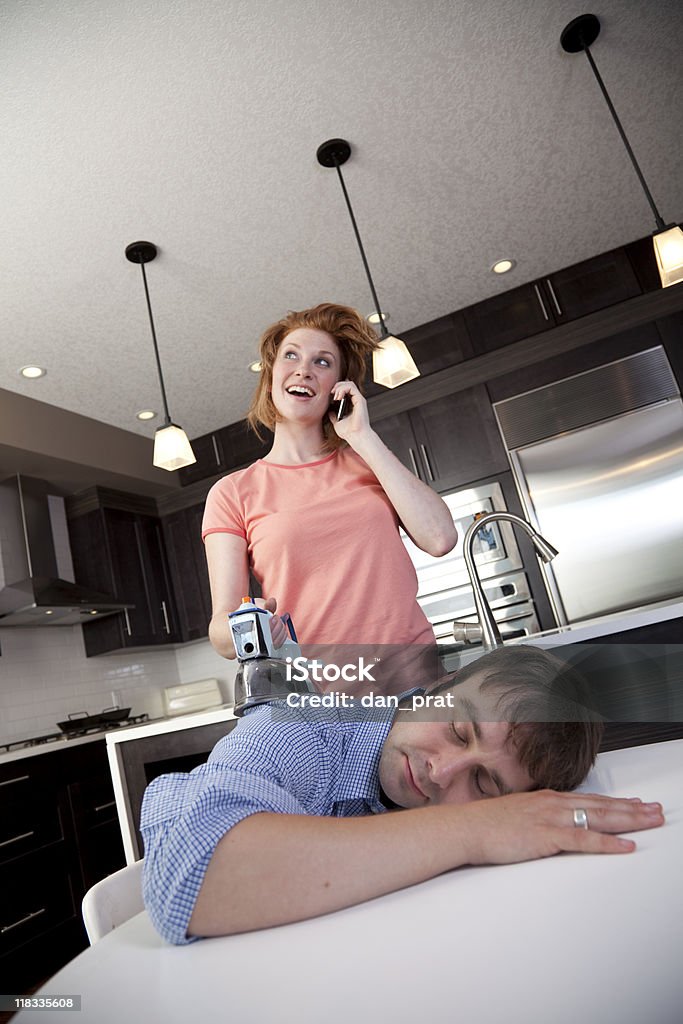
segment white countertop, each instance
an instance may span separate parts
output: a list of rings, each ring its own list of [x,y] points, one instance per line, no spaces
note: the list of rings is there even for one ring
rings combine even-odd
[[[537,643],[544,646],[560,645],[594,639],[661,622],[669,621],[683,616],[683,599],[679,599],[660,602],[637,608],[612,613],[592,619],[536,633],[529,637],[508,641],[508,643]]]
[[[137,915],[65,966],[37,995],[81,994],[81,1012],[60,1011],[59,1020],[88,1024],[118,1024],[122,1021],[270,1024],[276,1022],[347,1024],[411,1024],[425,1020],[433,1024],[473,1021],[477,1024],[644,1024],[678,1024],[683,1016],[683,884],[683,740],[602,753],[584,789],[663,802],[668,819],[664,828],[635,834],[638,850],[624,856],[566,855],[510,866],[461,868],[424,883],[312,921],[178,947],[167,946],[153,929],[146,914]],[[44,1024],[45,1012],[23,1011],[17,1024]],[[298,862],[287,866],[291,872],[307,870],[304,850]]]
[[[213,708],[181,715],[167,717],[126,727],[121,727],[106,733],[106,740],[108,747],[149,736],[153,736],[216,723],[234,718],[234,704],[230,703]]]
[[[107,733],[103,730],[98,732],[94,732],[87,735],[69,739],[65,736],[43,744],[0,753],[0,765],[30,757],[62,751],[86,743],[102,740]]]

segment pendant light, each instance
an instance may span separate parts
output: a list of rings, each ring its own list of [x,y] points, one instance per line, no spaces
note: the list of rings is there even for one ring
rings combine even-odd
[[[166,394],[159,354],[145,271],[145,264],[155,259],[157,254],[157,247],[152,243],[145,241],[137,241],[126,246],[125,255],[128,260],[141,266],[143,282],[153,341],[165,418],[164,425],[155,431],[153,466],[171,471],[193,464],[196,460],[189,441],[183,429],[171,421]]]
[[[317,160],[322,166],[336,168],[349,213],[373,299],[380,329],[380,343],[373,353],[373,378],[375,382],[391,389],[419,376],[419,371],[407,347],[403,341],[389,334],[387,330],[351,205],[340,168],[348,159],[351,153],[351,145],[344,139],[331,139],[320,145],[317,151]]]
[[[600,75],[590,51],[590,46],[597,38],[600,32],[600,21],[595,15],[585,14],[574,19],[565,28],[561,34],[560,41],[564,50],[569,53],[584,51],[599,85],[655,218],[657,230],[653,235],[654,251],[663,288],[683,281],[683,232],[679,225],[665,223],[658,210]]]

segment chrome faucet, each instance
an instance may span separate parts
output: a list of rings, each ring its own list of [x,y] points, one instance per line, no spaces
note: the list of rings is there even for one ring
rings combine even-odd
[[[485,514],[475,519],[468,529],[463,542],[466,565],[471,583],[479,625],[457,622],[453,622],[453,634],[456,640],[462,640],[469,644],[479,640],[487,647],[503,646],[503,639],[485,595],[473,556],[473,542],[478,531],[491,523],[503,520],[521,527],[529,536],[539,557],[545,562],[550,562],[559,552],[525,520],[515,514],[504,511],[498,511]]]

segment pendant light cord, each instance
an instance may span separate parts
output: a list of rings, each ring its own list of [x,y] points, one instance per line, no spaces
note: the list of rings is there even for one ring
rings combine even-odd
[[[347,206],[368,281],[375,306],[377,314],[379,318],[381,339],[386,339],[389,335],[384,320],[377,295],[356,222],[339,164],[335,156],[334,161],[334,165],[337,171],[343,193]]]
[[[584,43],[583,48],[614,120],[620,135],[651,208],[659,231],[665,230],[666,225],[657,208],[622,126],[593,58],[589,47]]]
[[[144,262],[140,262],[150,324],[159,379],[164,410],[165,418],[164,426],[171,425],[171,421],[161,366],[156,335],[151,306],[146,278],[145,266]]]

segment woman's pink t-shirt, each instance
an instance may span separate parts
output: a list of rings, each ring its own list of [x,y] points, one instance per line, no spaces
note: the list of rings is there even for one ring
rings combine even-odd
[[[262,587],[263,597],[276,597],[278,613],[289,612],[301,644],[434,644],[434,633],[416,600],[418,577],[399,534],[397,514],[378,481],[364,461],[349,448],[344,448],[318,461],[302,465],[284,466],[261,460],[216,482],[207,496],[201,537],[219,531],[245,538],[251,570]]]

